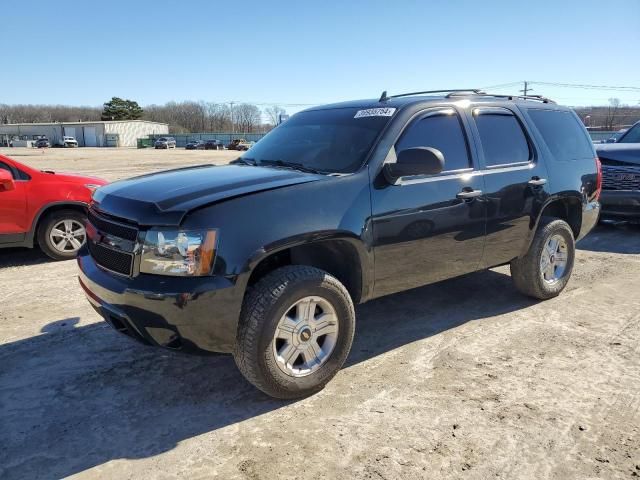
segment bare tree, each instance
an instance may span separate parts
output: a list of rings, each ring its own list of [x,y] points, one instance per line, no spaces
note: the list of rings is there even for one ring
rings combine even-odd
[[[234,108],[233,114],[234,116],[234,121],[243,133],[249,133],[255,131],[261,124],[261,111],[257,106],[250,104],[243,103]]]
[[[230,108],[227,104],[207,103],[206,106],[206,110],[208,121],[208,129],[212,132],[218,132],[231,131],[231,113]]]
[[[620,105],[620,100],[617,98],[608,98],[609,105],[606,112],[605,123],[604,121],[606,130],[613,130]]]
[[[265,109],[265,113],[267,114],[269,121],[271,125],[275,126],[279,124],[280,115],[286,114],[286,110],[278,105],[274,105]]]
[[[0,117],[3,122],[10,123],[62,122],[100,120],[100,107],[94,107],[73,106],[51,105],[27,105],[19,104],[17,105],[0,105]]]

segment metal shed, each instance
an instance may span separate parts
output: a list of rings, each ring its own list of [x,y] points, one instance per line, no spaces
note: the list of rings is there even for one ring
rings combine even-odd
[[[30,141],[44,136],[48,138],[52,145],[61,144],[63,136],[71,136],[76,138],[79,146],[84,147],[105,147],[110,146],[135,147],[138,138],[145,137],[149,135],[168,135],[168,124],[140,120],[124,120],[121,121],[68,122],[10,124],[0,124],[0,145],[8,145],[9,141],[16,140]]]

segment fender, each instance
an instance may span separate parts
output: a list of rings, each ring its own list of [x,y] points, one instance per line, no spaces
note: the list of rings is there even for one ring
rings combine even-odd
[[[30,229],[26,233],[25,238],[21,245],[33,249],[37,226],[42,216],[47,213],[48,210],[54,207],[67,206],[82,207],[86,211],[88,208],[88,204],[82,201],[68,200],[63,201],[59,201],[48,203],[39,209],[34,216]]]
[[[581,214],[585,207],[586,199],[577,192],[563,192],[558,194],[550,195],[541,206],[540,210],[536,212],[535,219],[532,219],[526,240],[523,245],[523,248],[518,258],[522,258],[528,251],[535,235],[544,212],[552,203],[559,201],[570,201],[572,202],[576,200],[581,204]]]
[[[360,303],[369,299],[372,292],[374,273],[373,249],[367,244],[362,239],[352,232],[344,230],[327,230],[301,234],[282,239],[263,246],[252,253],[239,271],[243,272],[237,277],[237,282],[244,292],[251,275],[259,264],[267,258],[282,251],[296,247],[307,246],[330,241],[341,241],[346,242],[354,248],[359,260],[361,269],[361,288]]]

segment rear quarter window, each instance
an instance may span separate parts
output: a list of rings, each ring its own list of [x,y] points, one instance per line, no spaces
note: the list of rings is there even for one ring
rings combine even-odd
[[[588,136],[576,117],[571,112],[554,110],[529,109],[528,113],[535,126],[542,136],[545,143],[556,160],[565,161],[590,158],[588,159],[593,159],[595,155],[592,144]]]

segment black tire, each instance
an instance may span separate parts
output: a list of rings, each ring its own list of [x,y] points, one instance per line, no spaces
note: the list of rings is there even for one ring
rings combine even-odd
[[[51,258],[55,260],[67,260],[77,257],[78,249],[62,252],[55,247],[50,238],[50,233],[55,225],[65,220],[71,220],[86,225],[86,215],[76,210],[59,210],[46,215],[40,222],[37,233],[37,237],[38,243],[42,251]],[[86,240],[86,235],[81,242],[83,245]]]
[[[333,378],[343,365],[348,355],[352,344],[355,328],[355,313],[353,303],[346,288],[334,277],[322,270],[307,266],[287,266],[275,270],[264,277],[247,293],[244,301],[238,328],[234,357],[237,365],[244,377],[256,387],[268,395],[282,399],[292,399],[305,397],[320,391]],[[274,333],[280,319],[295,302],[305,297],[318,295],[330,302],[336,313],[338,324],[338,334],[335,346],[327,360],[316,370],[306,376],[298,377],[288,375],[278,367],[273,351]]]
[[[525,295],[538,299],[545,300],[558,296],[566,286],[570,278],[574,264],[575,252],[575,242],[572,230],[565,221],[551,217],[543,217],[541,220],[527,254],[512,261],[510,267],[513,280],[517,289]],[[562,274],[555,282],[551,283],[544,280],[540,263],[544,248],[549,240],[553,235],[560,235],[566,243],[566,265]]]

